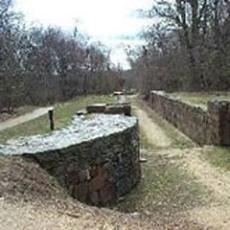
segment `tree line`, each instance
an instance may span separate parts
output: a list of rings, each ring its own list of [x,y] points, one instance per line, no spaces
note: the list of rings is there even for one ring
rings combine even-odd
[[[133,81],[137,82],[143,92],[147,94],[152,89],[174,91],[178,90],[195,91],[224,90],[229,90],[230,86],[230,0],[178,0],[172,1],[158,0],[148,12],[144,12],[144,15],[153,19],[153,25],[143,32],[142,36],[146,41],[147,45],[136,51],[132,50],[128,50],[130,63],[132,67]]]
[[[109,50],[99,43],[92,43],[87,36],[83,35],[76,29],[71,33],[67,33],[58,28],[52,28],[34,27],[28,28],[23,21],[23,16],[17,13],[12,10],[12,0],[0,0],[0,112],[5,111],[12,112],[14,108],[22,105],[29,104],[37,105],[51,103],[58,101],[64,101],[80,95],[95,94],[104,94],[109,93],[122,87],[123,81],[120,77],[120,71],[111,64]]]

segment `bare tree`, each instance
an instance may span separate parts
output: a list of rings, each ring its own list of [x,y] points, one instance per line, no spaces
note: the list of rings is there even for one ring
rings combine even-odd
[[[120,69],[112,68],[109,56],[109,51],[100,43],[91,44],[87,36],[81,34],[75,29],[73,35],[67,34],[62,31],[58,28],[25,28],[22,16],[12,11],[11,6],[12,2],[9,0],[0,0],[0,111],[6,110],[11,113],[14,108],[24,104],[44,104],[67,100],[79,95],[96,94],[100,94],[112,92],[116,87],[120,87],[121,79],[118,75]]]
[[[154,89],[181,90],[224,90],[229,89],[230,85],[229,66],[229,46],[230,42],[229,35],[229,0],[176,0],[175,2],[162,0],[159,0],[148,13],[149,17],[161,19],[161,21],[153,26],[143,33],[143,36],[147,42],[146,50],[147,48],[148,58],[141,50],[136,61],[132,63],[136,73],[138,66],[139,72],[143,72],[142,77],[147,84],[143,85],[144,91],[149,91],[150,87]]]

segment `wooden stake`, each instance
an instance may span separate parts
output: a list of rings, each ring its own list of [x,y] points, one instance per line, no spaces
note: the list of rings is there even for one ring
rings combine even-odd
[[[50,126],[50,130],[53,131],[54,129],[54,124],[53,113],[53,109],[52,109],[48,111],[48,114]]]

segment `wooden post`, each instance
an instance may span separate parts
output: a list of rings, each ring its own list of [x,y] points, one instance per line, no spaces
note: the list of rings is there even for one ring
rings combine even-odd
[[[54,130],[54,126],[53,113],[53,109],[50,109],[48,112],[49,121],[50,125],[50,130],[53,131]]]

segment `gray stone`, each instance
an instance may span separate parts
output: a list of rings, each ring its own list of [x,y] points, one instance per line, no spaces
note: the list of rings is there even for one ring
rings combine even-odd
[[[167,120],[193,140],[201,145],[209,144],[230,146],[230,101],[209,101],[207,109],[205,109],[189,104],[185,103],[178,98],[161,91],[152,91],[150,94],[149,103],[151,107],[160,115]]]
[[[140,180],[139,144],[138,127],[138,123],[136,118],[122,115],[97,115],[92,119],[88,120],[82,117],[75,117],[69,127],[52,134],[35,136],[18,140],[9,145],[0,146],[0,152],[7,154],[21,154],[27,159],[34,160],[51,175],[56,178],[67,192],[80,201],[95,205],[105,205],[115,202],[122,196],[130,191]],[[69,136],[65,140],[64,136]]]
[[[146,163],[147,161],[147,159],[142,157],[139,159],[140,163]]]

